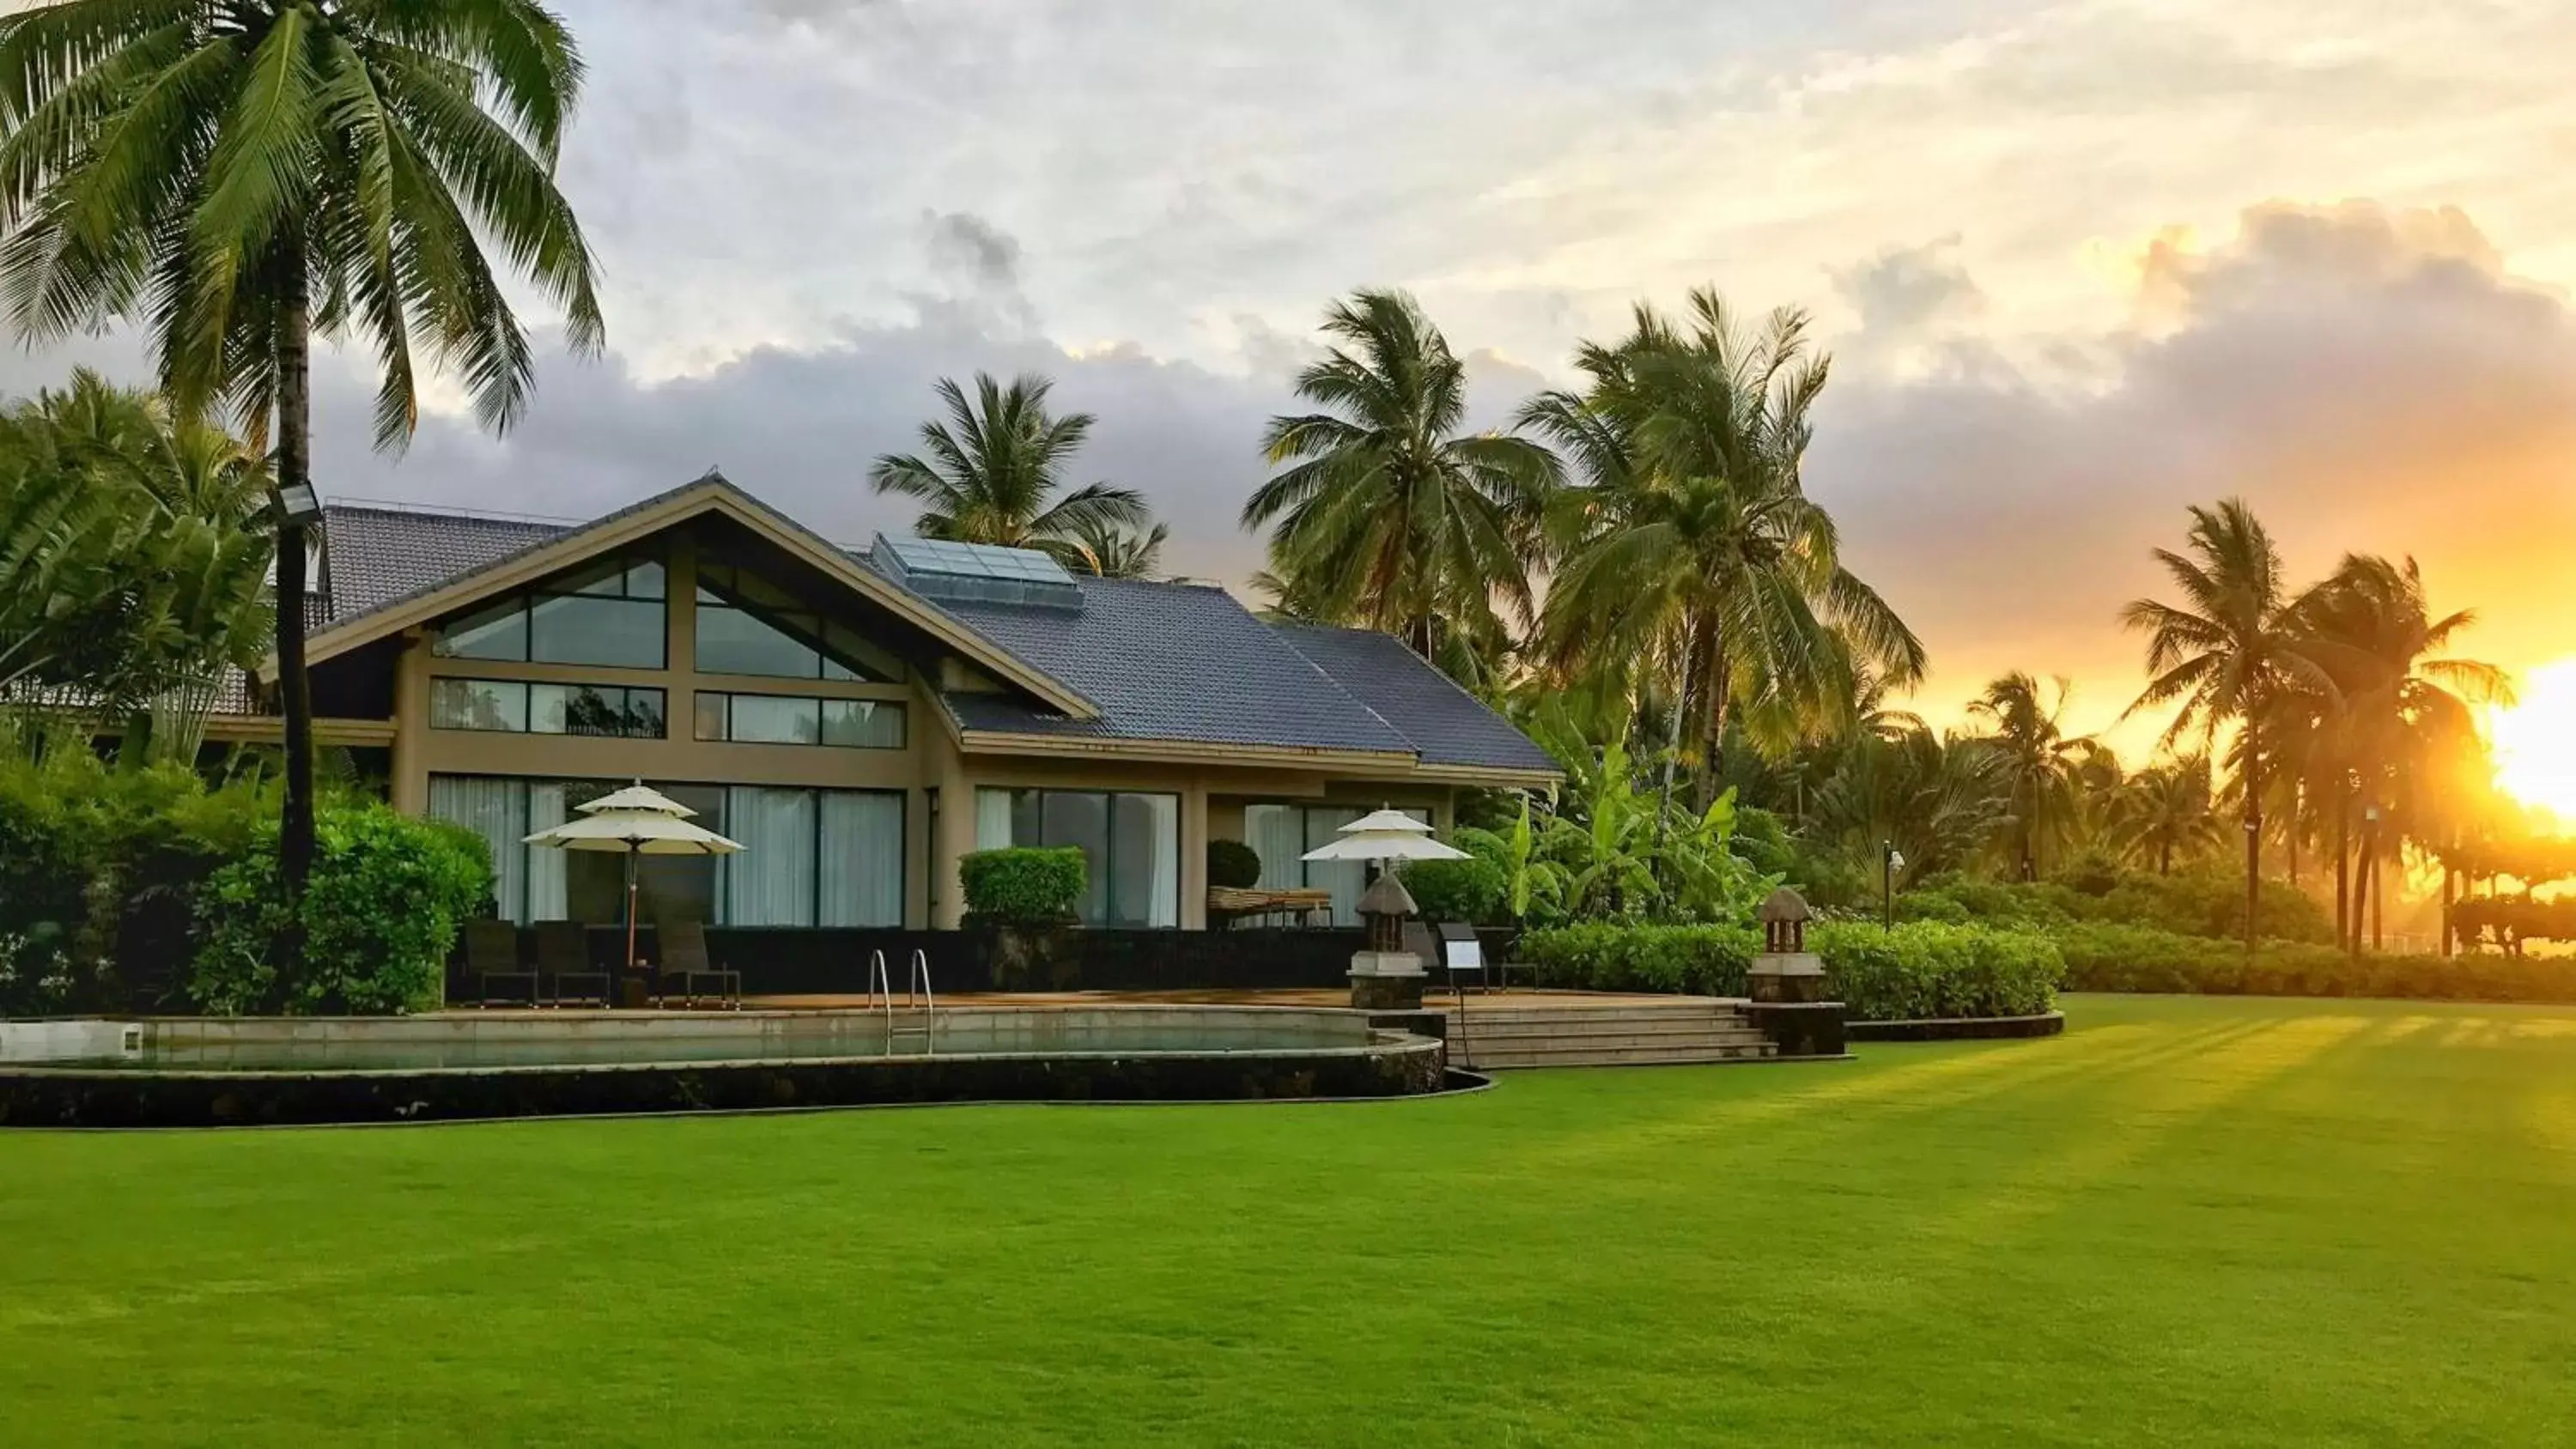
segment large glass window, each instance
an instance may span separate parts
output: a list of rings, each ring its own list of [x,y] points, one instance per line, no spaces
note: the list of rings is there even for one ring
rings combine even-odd
[[[1262,868],[1258,883],[1262,889],[1324,889],[1332,895],[1332,919],[1341,926],[1358,923],[1357,904],[1369,881],[1369,867],[1358,861],[1306,862],[1303,855],[1332,841],[1341,828],[1369,812],[1346,806],[1252,804],[1245,811],[1245,841],[1260,856]],[[1428,824],[1429,811],[1409,807],[1400,812]]]
[[[1088,926],[1175,927],[1179,919],[1178,796],[1152,793],[982,789],[977,796],[977,848],[1015,846],[1074,847],[1083,851],[1087,868],[1086,890],[1076,913]]]
[[[704,673],[891,683],[904,678],[900,661],[843,624],[828,619],[755,573],[719,561],[706,561],[698,568],[695,668]]]
[[[695,821],[743,843],[745,851],[726,857],[646,855],[637,860],[638,920],[692,920],[732,926],[898,927],[903,923],[905,809],[900,792],[657,784],[653,788],[697,812]],[[429,814],[465,825],[485,839],[495,864],[494,906],[501,916],[520,922],[563,918],[603,924],[623,921],[626,859],[622,854],[527,846],[523,837],[565,821],[580,804],[610,792],[626,782],[433,775]]]
[[[442,628],[433,642],[433,652],[441,657],[657,669],[664,666],[667,618],[666,581],[663,566],[652,559],[624,556],[598,560],[489,605]]]
[[[559,734],[623,738],[664,738],[666,731],[664,690],[654,688],[438,678],[431,682],[430,711],[432,727],[442,729]]]
[[[905,706],[894,702],[762,695],[700,691],[695,697],[695,735],[698,740],[749,743],[785,743],[857,748],[902,749],[905,742]]]

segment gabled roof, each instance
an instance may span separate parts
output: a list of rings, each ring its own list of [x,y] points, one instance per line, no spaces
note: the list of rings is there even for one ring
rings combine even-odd
[[[307,640],[307,658],[314,664],[515,586],[540,578],[696,516],[728,516],[1045,703],[1081,719],[1098,712],[1080,692],[982,638],[940,609],[712,472],[692,482],[572,528],[517,524],[508,529],[449,528],[444,525],[491,522],[418,513],[412,525],[378,526],[376,545],[435,559],[440,548],[487,556],[444,578],[421,581],[425,569],[401,558],[390,561],[384,581],[364,578],[366,564],[339,557],[332,560],[333,587],[372,602],[349,611],[334,609],[330,623]],[[273,658],[262,665],[263,676],[275,670]]]
[[[721,514],[761,533],[1014,688],[1006,692],[939,691],[938,701],[968,747],[1010,752],[1148,752],[1410,772],[1488,783],[1547,783],[1562,774],[1547,754],[1397,640],[1367,631],[1265,623],[1218,587],[1074,577],[1080,607],[923,598],[863,554],[844,552],[714,474],[584,524],[475,516],[373,504],[335,504],[325,512],[327,604],[307,651],[318,662],[702,514]]]
[[[1283,623],[1273,626],[1280,637],[1354,698],[1387,720],[1396,721],[1423,763],[1561,773],[1556,762],[1525,735],[1391,635],[1371,631],[1327,626]]]

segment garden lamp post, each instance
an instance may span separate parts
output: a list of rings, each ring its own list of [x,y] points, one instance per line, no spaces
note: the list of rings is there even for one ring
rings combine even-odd
[[[309,622],[308,541],[323,521],[323,508],[309,479],[286,481],[272,491],[271,510],[276,532],[275,578],[273,582],[274,626],[285,771],[280,837],[280,883],[289,903],[300,900],[315,848],[312,711],[304,644]],[[286,950],[291,957],[301,956],[301,934],[291,930]]]
[[[1893,880],[1896,873],[1904,868],[1904,858],[1891,841],[1882,841],[1882,856],[1883,918],[1885,926],[1892,929],[1893,923]]]

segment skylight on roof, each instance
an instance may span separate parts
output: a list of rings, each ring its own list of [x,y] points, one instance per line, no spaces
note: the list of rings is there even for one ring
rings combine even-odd
[[[1001,603],[1074,610],[1081,609],[1081,593],[1072,575],[1055,559],[1042,551],[908,537],[899,539],[879,534],[870,556],[899,583],[928,599],[951,601]]]

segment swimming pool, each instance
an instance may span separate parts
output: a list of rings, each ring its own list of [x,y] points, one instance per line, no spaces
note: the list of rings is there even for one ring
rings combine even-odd
[[[1058,1009],[1004,1007],[736,1012],[462,1012],[403,1018],[150,1018],[131,1021],[0,1023],[0,1124],[89,1126],[302,1123],[1000,1100],[1209,1100],[1417,1095],[1445,1086],[1446,1049],[1439,1039],[1373,1023],[1366,1012],[1273,1007],[1092,1005]]]

